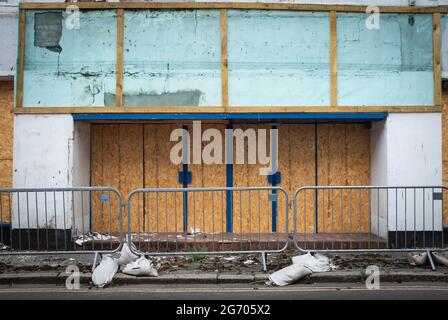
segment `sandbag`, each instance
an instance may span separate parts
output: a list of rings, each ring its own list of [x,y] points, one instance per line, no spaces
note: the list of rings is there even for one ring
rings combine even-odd
[[[331,270],[335,268],[331,263],[330,259],[322,254],[316,253],[312,254],[309,252],[306,254],[292,257],[292,263],[298,265],[306,267],[313,272],[326,272]]]
[[[119,266],[123,266],[135,261],[138,259],[138,256],[132,252],[130,248],[129,247],[127,242],[126,241],[123,245],[122,250],[121,248],[120,256],[117,261],[117,262]],[[132,244],[132,248],[134,251],[138,251],[137,250],[134,244]]]
[[[441,265],[448,266],[448,258],[438,253],[434,252],[432,252],[432,255],[435,263]]]
[[[101,288],[110,283],[112,280],[118,269],[118,264],[116,260],[110,255],[104,255],[100,263],[94,270],[92,274],[92,280],[93,284]]]
[[[269,280],[279,286],[284,286],[292,284],[305,277],[313,273],[309,268],[308,268],[298,264],[294,264],[289,266],[275,272],[269,276]]]
[[[129,275],[138,276],[150,276],[157,277],[158,273],[156,269],[152,265],[150,261],[143,256],[142,256],[133,262],[131,262],[124,266],[122,270],[122,272]]]
[[[422,253],[413,255],[409,257],[409,261],[410,265],[417,266],[421,266],[425,264],[427,262],[428,256],[426,252],[424,252]]]

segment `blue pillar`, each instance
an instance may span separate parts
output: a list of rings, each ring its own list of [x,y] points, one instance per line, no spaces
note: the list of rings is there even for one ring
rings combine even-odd
[[[183,138],[183,148],[182,152],[183,156],[183,160],[182,171],[180,171],[178,177],[179,183],[181,183],[183,188],[188,188],[188,186],[192,181],[192,173],[188,170],[189,146],[188,127],[183,125],[183,129],[186,131],[186,135]],[[184,234],[188,234],[188,192],[183,192],[183,230]]]
[[[226,133],[227,144],[226,142],[226,148],[231,148],[226,150],[226,187],[233,188],[233,137],[234,136],[230,137],[232,140],[228,141],[229,137],[228,138]],[[226,232],[231,233],[233,230],[233,191],[226,191]],[[229,123],[225,129],[233,129],[233,124]]]
[[[272,195],[273,195],[271,200],[272,204],[271,203],[272,209],[272,232],[277,232],[277,213],[278,209],[277,198],[277,190],[272,190]],[[273,145],[274,141],[272,137],[272,130],[271,133],[271,161],[276,161],[271,163],[275,164],[275,169],[278,169],[277,157],[278,155],[278,142],[279,141],[275,140],[275,146]],[[269,175],[268,176],[268,182],[274,187],[281,183],[281,172],[277,170],[277,171]],[[273,124],[271,129],[277,129],[277,125]]]
[[[272,198],[272,232],[276,232],[277,230],[277,213],[278,209],[277,200],[277,190],[272,190],[273,197]],[[270,175],[268,175],[268,182],[274,187],[281,183],[281,174],[279,170],[275,173]]]

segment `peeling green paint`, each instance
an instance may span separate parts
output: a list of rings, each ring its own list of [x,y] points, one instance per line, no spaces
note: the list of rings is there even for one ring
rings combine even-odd
[[[27,10],[25,18],[26,27],[25,38],[24,93],[23,101],[24,107],[33,106],[52,106],[61,107],[84,106],[104,106],[104,92],[115,92],[116,82],[116,10],[94,11],[96,10],[80,11],[79,29],[68,28],[66,22],[70,15],[61,10]],[[58,27],[63,31],[59,36]]]
[[[45,48],[53,52],[59,53],[62,51],[62,47],[60,46],[60,42],[62,35],[62,12],[45,12],[41,13],[35,13],[34,36],[34,46],[38,47]]]

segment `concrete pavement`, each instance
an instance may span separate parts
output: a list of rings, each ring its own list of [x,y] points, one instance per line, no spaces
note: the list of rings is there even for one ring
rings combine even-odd
[[[10,286],[0,285],[0,300],[15,300],[19,299],[26,300],[46,300],[50,299],[63,300],[112,300],[116,299],[133,300],[156,300],[160,299],[181,300],[301,300],[331,300],[335,299],[352,300],[407,300],[411,299],[426,300],[448,300],[448,285],[444,283],[417,283],[409,284],[382,284],[378,290],[368,290],[364,285],[343,283],[312,284],[308,285],[298,284],[285,287],[268,287],[258,284],[198,284],[182,285],[178,284],[156,285],[138,285],[114,286],[104,289],[92,288],[83,284],[79,290],[67,290],[64,286],[46,285],[18,285]]]
[[[268,280],[269,274],[263,273],[234,274],[224,273],[209,273],[201,272],[199,273],[172,273],[162,274],[158,277],[136,277],[118,273],[114,277],[113,283],[117,285],[136,284],[214,284],[237,283],[263,283]],[[4,273],[0,274],[0,285],[19,284],[48,284],[63,285],[68,277],[67,273],[59,271],[47,271],[45,272],[34,272]],[[381,273],[380,278],[381,282],[393,282],[397,283],[408,282],[436,282],[448,284],[448,275],[446,271],[428,271],[405,269],[397,269],[393,271],[386,271]],[[349,271],[334,271],[322,273],[314,273],[308,278],[302,279],[299,283],[363,283],[365,278],[360,269]],[[91,273],[80,273],[80,283],[85,284],[89,284],[91,280]]]

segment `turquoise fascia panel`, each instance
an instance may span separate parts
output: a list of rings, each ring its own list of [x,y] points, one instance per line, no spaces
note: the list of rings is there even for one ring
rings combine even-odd
[[[432,15],[426,14],[380,14],[380,29],[367,29],[366,22],[368,15],[351,13],[337,13],[338,102],[338,106],[430,106],[434,104],[433,42],[432,29]]]
[[[79,11],[79,29],[73,21],[73,12],[69,12],[54,10],[49,11],[27,10],[26,15],[25,50],[24,81],[24,91],[23,102],[24,106],[65,107],[88,106],[96,107],[105,106],[105,97],[109,94],[115,94],[116,82],[116,49],[117,27],[115,10]]]
[[[148,10],[140,11],[126,10],[124,16],[124,64],[123,93],[125,106],[221,106],[221,67],[220,28],[220,16],[218,10]]]
[[[330,62],[330,36],[329,13],[320,12],[275,11],[261,10],[228,10],[228,52],[229,74],[229,105],[234,106],[330,106],[330,78],[329,74]]]

